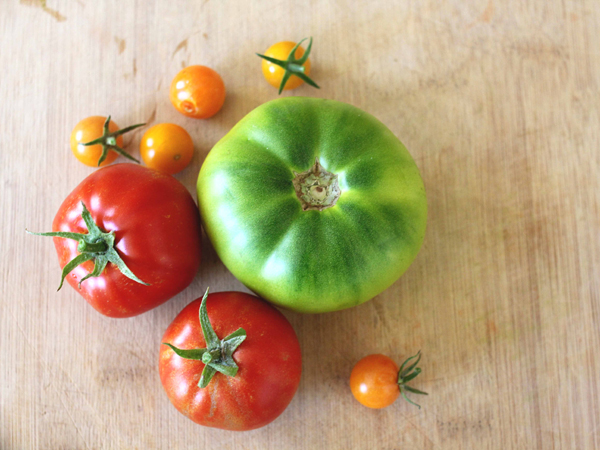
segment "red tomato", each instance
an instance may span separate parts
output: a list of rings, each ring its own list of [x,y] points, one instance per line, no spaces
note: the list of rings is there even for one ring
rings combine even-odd
[[[234,377],[217,372],[204,389],[197,386],[205,365],[202,361],[186,359],[179,356],[168,346],[162,344],[159,359],[159,372],[163,386],[170,400],[177,409],[196,423],[206,426],[232,430],[249,430],[264,426],[271,422],[283,412],[291,401],[298,387],[301,374],[301,351],[296,335],[290,323],[277,309],[255,296],[239,292],[224,292],[209,295],[206,304],[209,320],[218,338],[222,339],[241,328],[245,330],[246,338],[233,353],[233,358],[239,369]],[[180,349],[198,349],[208,347],[198,318],[202,299],[197,299],[184,308],[166,330],[162,342],[171,344]]]
[[[64,201],[57,212],[52,228],[54,232],[88,233],[88,228],[82,217],[82,202],[87,208],[98,227],[107,232],[114,232],[115,240],[114,246],[122,260],[134,275],[150,285],[144,285],[129,278],[110,262],[99,276],[87,279],[77,286],[83,277],[93,272],[95,262],[87,261],[76,267],[65,278],[98,312],[111,317],[128,317],[137,315],[156,307],[186,288],[192,281],[199,267],[201,250],[200,218],[196,205],[186,188],[175,178],[135,164],[126,163],[108,166],[96,171],[83,180]],[[53,237],[61,268],[79,255],[77,240]]]

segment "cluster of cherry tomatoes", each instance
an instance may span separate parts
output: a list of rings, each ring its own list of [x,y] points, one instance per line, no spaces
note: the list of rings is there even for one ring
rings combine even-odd
[[[226,93],[225,85],[220,75],[214,70],[206,66],[194,65],[183,69],[172,79],[169,95],[172,104],[183,115],[197,119],[206,119],[215,115],[224,104]],[[109,117],[91,116],[80,121],[72,131],[70,141],[71,150],[78,160],[91,167],[104,166],[112,163],[119,155],[140,163],[123,149],[123,134],[146,124],[135,125],[122,129]],[[193,142],[189,134],[184,128],[172,123],[162,123],[149,128],[144,134],[140,143],[140,152],[142,160],[149,167],[170,175],[180,172],[187,167],[193,158],[194,148]],[[261,56],[263,74],[266,80],[281,91],[297,88],[305,82],[318,87],[309,77],[311,63],[308,57],[312,43],[312,38],[306,52],[300,45],[289,41],[283,41],[273,45]]]
[[[226,92],[224,82],[217,72],[207,67],[196,65],[184,69],[176,75],[171,84],[170,99],[175,108],[181,113],[191,118],[204,119],[211,117],[220,110],[225,100]],[[76,125],[71,134],[71,149],[78,160],[89,166],[104,166],[110,164],[120,155],[138,162],[123,149],[123,134],[144,124],[136,125],[122,129],[108,117],[92,116],[82,120]],[[160,123],[148,129],[143,136],[140,143],[140,153],[143,161],[149,167],[170,175],[177,173],[187,167],[193,158],[194,148],[192,139],[187,131],[180,126],[172,123]]]

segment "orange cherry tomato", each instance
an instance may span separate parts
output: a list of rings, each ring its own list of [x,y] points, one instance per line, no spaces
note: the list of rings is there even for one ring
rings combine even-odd
[[[179,172],[189,165],[193,157],[194,149],[193,141],[185,129],[177,125],[170,123],[163,123],[154,126],[147,130],[142,139],[140,145],[140,150],[141,156],[145,164],[149,167],[171,175]]]
[[[397,380],[399,368],[392,359],[384,355],[378,354],[374,354],[361,359],[355,366],[351,372],[350,383],[351,390],[354,396],[359,402],[365,406],[378,409],[386,407],[392,404],[400,394]]]
[[[262,71],[265,78],[272,86],[279,88],[285,72],[283,68],[264,59],[262,61]],[[283,41],[275,44],[268,48],[264,54],[266,56],[285,61],[296,44],[295,42],[287,41]],[[297,88],[305,82],[295,75],[292,75],[283,88],[283,90],[289,90]],[[301,58],[306,50],[300,45],[296,50],[294,56],[297,59]],[[308,75],[310,74],[311,63],[309,58],[303,65],[305,74]]]
[[[103,128],[106,117],[100,116],[91,116],[80,121],[75,127],[71,133],[70,140],[70,146],[73,153],[79,161],[89,166],[96,167],[101,156],[103,149],[101,144],[86,146],[82,144],[100,138],[103,134]],[[106,158],[100,165],[102,167],[112,163],[119,155],[114,151],[109,151]],[[119,130],[119,126],[111,120],[109,123],[109,130],[111,133]],[[123,136],[116,136],[116,142],[119,147],[123,147]]]
[[[212,69],[205,66],[197,65],[184,68],[176,75],[173,80],[170,87],[170,99],[172,103],[179,112],[189,117],[201,119],[209,118],[218,112],[221,108],[224,102],[226,93],[225,86],[222,79],[218,73]]]
[[[351,373],[350,380],[350,388],[355,398],[366,407],[377,409],[384,408],[392,404],[400,394],[409,402],[414,405],[420,407],[406,396],[406,392],[424,395],[428,394],[406,384],[421,373],[421,369],[417,367],[421,357],[420,351],[417,354],[407,359],[399,369],[396,363],[390,358],[381,354],[368,355],[356,363]]]

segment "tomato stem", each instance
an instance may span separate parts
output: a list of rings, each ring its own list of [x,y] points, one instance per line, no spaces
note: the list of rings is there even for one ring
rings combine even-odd
[[[77,249],[80,253],[99,253],[104,252],[109,248],[106,242],[102,241],[91,243],[82,238],[80,239],[78,244]]]
[[[35,235],[65,238],[78,241],[77,249],[81,253],[64,266],[62,272],[61,279],[58,290],[61,289],[65,279],[68,274],[79,265],[86,261],[93,260],[95,264],[93,271],[82,278],[79,282],[79,288],[81,288],[81,283],[89,278],[100,276],[109,262],[115,264],[122,274],[136,282],[148,286],[150,285],[137,277],[127,266],[114,247],[115,241],[114,232],[105,232],[95,223],[90,213],[82,201],[82,211],[81,215],[88,229],[88,234],[65,232],[57,232],[37,233],[26,230],[27,233]]]
[[[233,357],[234,352],[246,338],[246,333],[244,329],[240,328],[221,340],[217,336],[210,322],[206,307],[206,303],[209,291],[208,287],[199,306],[199,318],[204,339],[208,348],[186,350],[175,347],[169,343],[162,343],[173,350],[177,355],[185,359],[196,360],[202,361],[205,365],[198,383],[198,387],[204,388],[209,384],[216,372],[220,372],[228,376],[235,376],[239,369]]]
[[[296,44],[289,54],[287,60],[281,60],[257,53],[258,56],[284,69],[285,71],[284,75],[280,84],[278,94],[282,94],[281,93],[290,77],[290,76],[295,75],[310,85],[320,90],[320,88],[312,79],[305,74],[305,68],[303,65],[307,60],[312,48],[312,37],[310,37],[309,45],[301,58],[297,59],[295,57],[295,53],[298,48],[307,38],[305,38]]]
[[[403,398],[410,403],[416,406],[420,409],[420,405],[414,402],[407,397],[405,391],[407,391],[415,394],[426,395],[429,394],[407,385],[406,384],[421,373],[421,369],[417,366],[421,358],[421,352],[420,351],[416,354],[406,359],[399,370],[398,379],[398,385]],[[405,368],[408,362],[416,358],[416,361],[409,366]]]
[[[111,133],[109,130],[109,125],[111,117],[109,114],[103,126],[103,135],[100,137],[86,143],[81,143],[81,145],[86,146],[96,145],[98,144],[102,145],[102,152],[98,162],[98,167],[105,160],[110,150],[114,151],[119,154],[139,164],[141,162],[132,156],[120,147],[117,144],[116,138],[132,130],[145,125],[145,123],[133,125],[116,131]]]
[[[321,211],[334,206],[341,195],[338,180],[338,175],[327,171],[321,165],[317,157],[313,166],[307,171],[300,173],[294,172],[293,184],[298,198],[302,206],[303,210],[317,210]]]

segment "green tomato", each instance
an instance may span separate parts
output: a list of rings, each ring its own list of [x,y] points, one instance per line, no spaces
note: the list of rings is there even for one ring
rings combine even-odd
[[[311,98],[287,97],[266,103],[249,113],[211,150],[200,171],[197,186],[200,211],[206,233],[224,264],[247,287],[268,301],[297,312],[320,313],[352,307],[373,298],[394,283],[414,260],[422,244],[426,223],[426,195],[419,171],[407,150],[388,128],[368,113],[350,105],[335,101]]]

